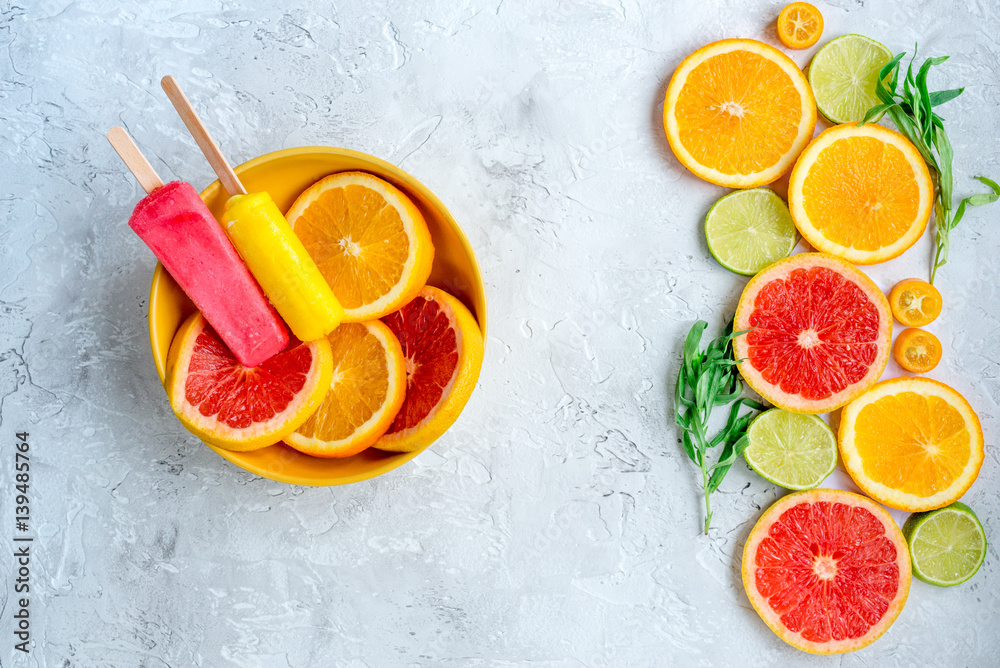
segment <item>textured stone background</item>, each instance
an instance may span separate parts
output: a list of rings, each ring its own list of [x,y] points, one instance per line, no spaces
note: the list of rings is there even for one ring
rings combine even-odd
[[[679,449],[668,404],[683,335],[697,317],[719,326],[734,308],[744,281],[713,263],[703,239],[700,220],[723,190],[686,174],[669,152],[659,120],[667,78],[684,55],[714,39],[741,35],[776,43],[772,25],[783,0],[533,2],[529,0],[382,3],[244,0],[148,2],[24,0],[0,2],[0,394],[0,537],[0,666],[78,666],[555,665],[818,665],[776,638],[751,610],[739,579],[740,551],[753,522],[780,491],[738,463],[716,497],[714,529],[703,537],[695,470]],[[214,178],[158,87],[167,72],[178,76],[234,164],[283,147],[324,143],[364,151],[398,164],[436,192],[464,226],[481,263],[488,289],[491,327],[480,385],[454,428],[412,463],[377,479],[341,488],[303,488],[272,482],[234,468],[188,434],[170,412],[147,347],[146,298],[154,259],[124,222],[141,193],[103,137],[110,125],[125,124],[162,175],[205,186]],[[898,50],[953,55],[932,81],[936,87],[968,86],[965,95],[943,108],[957,156],[956,193],[971,192],[975,173],[1000,178],[1000,62],[997,0],[902,2],[820,1],[828,37],[860,31]],[[971,210],[953,236],[953,259],[940,276],[946,314],[930,327],[946,344],[945,363],[931,375],[963,391],[982,417],[989,450],[981,476],[965,498],[1000,545],[1000,470],[994,442],[1000,430],[998,208]],[[995,665],[1000,663],[1000,567],[993,547],[981,572],[967,585],[941,590],[914,581],[907,607],[888,634],[868,649],[822,665]],[[33,651],[29,659],[12,650],[12,434],[30,430],[33,443]],[[930,234],[900,259],[869,272],[884,290],[903,277],[926,275]],[[790,55],[803,67],[815,49]]]

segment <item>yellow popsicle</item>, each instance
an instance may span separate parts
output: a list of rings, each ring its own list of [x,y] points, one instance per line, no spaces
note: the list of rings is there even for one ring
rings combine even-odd
[[[308,253],[267,192],[233,196],[227,202],[221,222],[228,236],[268,298],[295,336],[302,341],[311,341],[324,336],[338,326],[344,317],[344,310]]]

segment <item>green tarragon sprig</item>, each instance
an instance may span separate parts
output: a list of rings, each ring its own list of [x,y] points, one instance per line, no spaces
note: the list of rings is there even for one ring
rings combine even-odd
[[[871,108],[859,125],[871,122],[887,113],[901,133],[907,137],[919,151],[930,169],[937,194],[935,205],[935,253],[930,279],[933,284],[937,270],[947,262],[949,247],[949,234],[962,219],[967,205],[975,206],[996,202],[1000,196],[1000,185],[984,176],[974,177],[991,188],[993,192],[974,195],[963,199],[953,213],[953,150],[943,126],[943,119],[934,112],[934,108],[959,96],[965,88],[928,92],[927,79],[930,67],[946,62],[948,55],[925,60],[914,77],[912,66],[916,56],[916,47],[910,60],[901,91],[897,92],[901,63],[906,52],[897,55],[880,70],[876,91],[881,103]]]
[[[753,411],[740,415],[742,405],[760,411],[766,407],[755,400],[740,397],[744,386],[738,377],[736,367],[739,363],[733,356],[732,339],[747,332],[732,332],[732,322],[727,326],[725,334],[713,340],[704,351],[700,350],[701,337],[708,323],[699,320],[691,327],[684,345],[683,360],[675,388],[675,419],[682,431],[681,441],[688,456],[701,470],[705,504],[705,534],[709,530],[712,514],[709,495],[717,489],[731,466],[747,447],[746,429],[755,415]],[[713,408],[731,404],[726,426],[711,439],[708,434],[709,422]],[[710,464],[708,458],[709,450],[720,445],[722,449],[716,462]]]

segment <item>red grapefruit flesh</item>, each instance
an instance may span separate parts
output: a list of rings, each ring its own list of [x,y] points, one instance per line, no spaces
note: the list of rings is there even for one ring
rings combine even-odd
[[[483,356],[483,338],[474,317],[458,299],[438,288],[427,286],[411,301],[398,310],[382,319],[399,341],[406,359],[407,384],[406,397],[390,428],[376,443],[375,447],[384,450],[409,452],[428,445],[446,431],[457,418],[472,392],[479,375]]]
[[[319,406],[330,383],[332,372],[332,360],[329,342],[324,338],[304,344],[292,337],[284,350],[255,368],[241,365],[200,313],[196,311],[178,330],[170,349],[165,383],[172,409],[186,427],[204,441],[225,449],[245,451],[262,448],[276,443],[299,427]]]
[[[887,299],[871,279],[844,260],[822,253],[803,253],[779,260],[759,273],[746,285],[735,314],[734,331],[753,330],[734,339],[734,350],[742,376],[756,392],[776,406],[798,413],[820,413],[833,410],[851,401],[880,379],[891,352],[892,316]]]
[[[832,489],[819,489],[787,495],[768,508],[754,527],[744,549],[742,571],[744,587],[753,606],[768,626],[783,640],[801,650],[819,655],[855,651],[872,643],[888,629],[902,610],[910,587],[911,565],[907,544],[897,524],[883,508],[863,495]]]

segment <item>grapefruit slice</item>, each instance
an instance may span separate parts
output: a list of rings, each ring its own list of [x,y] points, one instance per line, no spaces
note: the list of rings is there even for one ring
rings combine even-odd
[[[473,316],[458,299],[438,288],[426,286],[412,302],[382,319],[399,341],[406,359],[407,390],[404,402],[388,431],[374,444],[377,449],[400,452],[409,452],[426,446],[446,431],[457,418],[470,396],[478,378],[483,358],[483,337]]]
[[[285,438],[285,442],[294,449],[313,456],[340,458],[352,456],[371,446],[389,428],[404,400],[406,388],[405,359],[399,342],[384,323],[376,320],[363,323],[343,323],[327,336],[335,361],[330,386],[319,408],[295,431]]]
[[[332,364],[330,345],[325,337],[305,344],[292,337],[284,350],[257,367],[246,367],[240,364],[200,313],[195,311],[177,332],[169,350],[165,384],[172,409],[183,424],[203,441],[228,450],[241,451],[255,450],[277,443],[301,425],[319,406],[330,383]]]
[[[911,564],[907,544],[900,529],[885,509],[863,495],[832,489],[820,489],[786,495],[770,507],[756,523],[744,548],[741,576],[750,602],[767,625],[784,641],[801,650],[816,654],[830,654],[854,651],[871,644],[889,628],[903,608],[911,582]]]
[[[892,316],[886,298],[872,280],[847,262],[823,253],[803,253],[779,260],[756,275],[744,289],[735,316],[734,331],[753,330],[734,339],[734,350],[742,376],[757,393],[776,406],[798,413],[823,413],[843,406],[876,382],[885,368],[891,350]]]

